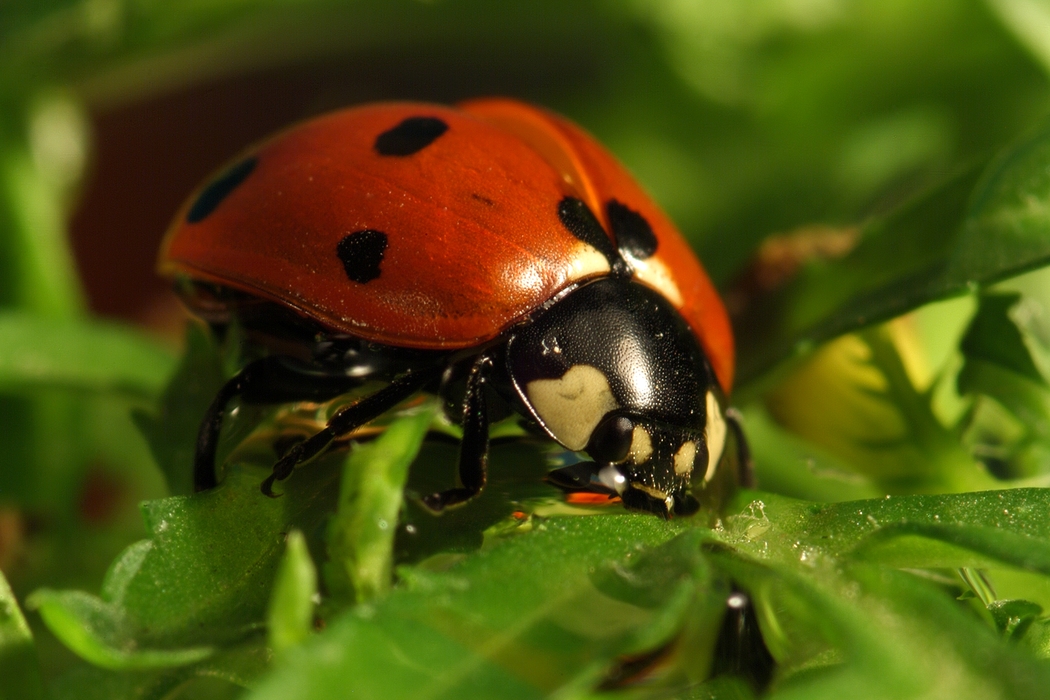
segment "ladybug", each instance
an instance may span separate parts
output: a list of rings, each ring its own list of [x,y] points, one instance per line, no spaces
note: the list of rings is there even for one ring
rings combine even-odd
[[[285,452],[261,486],[264,493],[347,434],[423,390],[443,397],[449,418],[463,427],[458,465],[460,485],[421,499],[434,512],[472,499],[485,485],[490,421],[517,413],[527,426],[590,458],[552,478],[562,487],[620,497],[627,508],[672,516],[697,510],[690,486],[713,478],[730,429],[743,438],[725,403],[734,372],[733,339],[726,311],[711,282],[681,234],[613,157],[579,127],[552,113],[510,99],[480,99],[452,107],[418,103],[380,103],[337,111],[290,128],[244,154],[202,187],[182,209],[163,241],[158,268],[173,279],[188,309],[219,329],[236,319],[258,356],[222,387],[203,418],[196,448],[194,479],[198,491],[216,485],[215,452],[226,406],[232,398],[258,403],[330,400],[368,381],[382,380],[384,387],[334,414],[324,429]]]

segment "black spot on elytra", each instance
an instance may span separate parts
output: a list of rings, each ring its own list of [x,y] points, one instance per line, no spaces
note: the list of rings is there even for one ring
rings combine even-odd
[[[471,194],[472,199],[480,202],[490,207],[495,206],[495,201],[483,195],[476,193]]]
[[[608,202],[606,206],[607,213],[619,250],[628,252],[631,256],[639,260],[643,260],[650,257],[655,253],[658,243],[652,228],[646,219],[639,213],[631,209],[617,200],[613,199]]]
[[[585,202],[575,197],[566,196],[558,204],[558,215],[561,222],[571,234],[581,241],[595,248],[606,257],[614,274],[627,274],[627,266],[620,257],[602,226]]]
[[[257,158],[249,157],[233,165],[208,184],[193,203],[186,216],[186,221],[191,224],[197,223],[208,217],[221,203],[234,190],[247,179],[257,165]]]
[[[374,146],[375,150],[382,156],[406,156],[414,154],[428,146],[448,130],[448,125],[439,118],[418,116],[405,119],[396,126],[384,132],[377,137]]]
[[[380,265],[384,257],[388,242],[387,234],[377,230],[368,229],[349,234],[340,241],[337,247],[337,253],[344,266],[346,273],[350,280],[362,284],[367,283],[379,277],[381,272]]]

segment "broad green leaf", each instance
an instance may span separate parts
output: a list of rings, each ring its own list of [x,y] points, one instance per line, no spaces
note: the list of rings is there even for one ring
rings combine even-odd
[[[756,695],[746,682],[740,679],[727,677],[719,677],[690,689],[679,696],[683,700],[754,700]]]
[[[0,700],[34,700],[45,696],[33,636],[19,607],[18,603],[5,577],[0,571]]]
[[[901,522],[883,525],[860,542],[850,555],[861,560],[874,561],[899,568],[932,568],[985,567],[996,564],[1012,566],[1050,576],[1050,542],[1014,533],[1001,527],[989,527]]]
[[[148,648],[140,646],[134,637],[134,627],[120,608],[82,592],[41,589],[31,594],[29,605],[38,611],[52,633],[83,659],[103,668],[135,670],[184,666],[202,660],[215,652],[210,646],[178,648]]]
[[[183,673],[177,674],[163,670],[141,671],[112,671],[84,664],[67,670],[49,683],[50,696],[56,700],[160,700],[170,697],[173,690],[184,682]]]
[[[1037,657],[1044,660],[1050,659],[1050,621],[1045,617],[1031,620],[1018,643]],[[1011,635],[1011,639],[1016,638]]]
[[[359,603],[369,601],[387,591],[390,587],[393,555],[393,544],[403,500],[409,466],[417,454],[435,414],[434,406],[393,422],[378,439],[371,443],[355,445],[346,461],[340,488],[338,509],[328,528],[328,551],[332,573],[328,580],[331,588],[345,588],[347,583]]]
[[[922,679],[927,687],[943,691],[955,686],[954,695],[961,698],[975,698],[997,696],[1011,698],[1044,698],[1050,696],[1050,667],[1013,646],[1002,643],[995,630],[989,628],[933,586],[909,575],[880,568],[858,567],[849,571],[867,592],[878,596],[898,619],[918,632],[905,647],[919,660],[924,657],[932,664],[942,659],[943,666],[928,665]],[[894,634],[883,639],[884,644],[899,644],[907,638],[904,634]]]
[[[317,594],[317,572],[308,550],[305,538],[300,531],[294,530],[288,534],[285,553],[281,560],[269,605],[268,618],[269,646],[276,654],[305,641],[312,632],[315,601]]]
[[[829,504],[805,503],[770,494],[747,492],[740,494],[728,522],[733,543],[744,551],[757,552],[759,548],[778,553],[786,561],[805,562],[821,556],[847,556],[869,537],[893,537],[895,533],[940,532],[939,539],[948,538],[957,533],[957,545],[994,557],[1008,556],[1014,558],[1013,564],[1042,571],[1041,554],[1050,544],[1050,520],[1044,516],[1050,509],[1050,489],[1019,488],[1000,491],[987,491],[959,494],[903,496]],[[951,566],[969,566],[965,561]]]
[[[114,671],[84,664],[70,668],[49,683],[49,697],[59,700],[174,700],[205,698],[212,700],[238,697],[243,689],[254,684],[269,667],[270,653],[261,635],[253,639],[218,652],[199,663],[184,667],[148,670],[126,670]]]
[[[294,528],[312,533],[333,509],[335,474],[329,460],[321,460],[296,472],[286,483],[284,496],[272,500],[259,493],[260,470],[232,468],[217,488],[200,494],[145,502],[142,510],[154,544],[135,576],[127,583],[122,604],[147,639],[184,640],[219,642],[238,638],[264,622],[269,593],[284,544],[284,534]]]
[[[158,669],[183,666],[197,662],[213,654],[215,650],[208,646],[177,648],[143,648],[136,636],[137,631],[133,621],[123,606],[126,591],[153,547],[153,542],[146,540],[130,546],[111,568],[103,582],[101,598],[79,591],[58,591],[43,589],[35,591],[28,600],[30,607],[37,610],[52,633],[80,657],[97,666],[117,670]]]
[[[22,391],[44,388],[57,388],[100,393],[117,393],[133,397],[152,398],[158,394],[174,369],[174,358],[169,350],[128,327],[101,321],[56,320],[26,313],[8,312],[0,314],[0,391]]]
[[[268,499],[259,492],[262,471],[234,468],[217,488],[205,493],[145,502],[142,510],[152,539],[131,546],[114,564],[103,585],[101,599],[76,591],[39,591],[33,595],[52,631],[89,660],[116,668],[185,664],[201,659],[215,647],[243,639],[264,624],[269,593],[284,547],[284,533],[294,528],[313,533],[334,505],[333,483],[337,475],[329,461],[322,460],[290,477],[283,498]],[[175,649],[179,655],[162,654]]]
[[[537,519],[532,532],[508,538],[441,574],[403,568],[404,585],[372,604],[349,610],[330,622],[325,632],[289,652],[283,664],[250,696],[255,700],[270,698],[323,698],[346,694],[387,698],[490,697],[541,698],[571,685],[580,691],[599,681],[617,654],[637,650],[643,645],[665,640],[685,610],[697,610],[699,631],[693,636],[712,643],[726,589],[713,585],[698,558],[700,530],[668,546],[678,554],[661,560],[653,548],[689,526],[626,513],[604,517]],[[658,557],[633,568],[632,561],[648,550]]]

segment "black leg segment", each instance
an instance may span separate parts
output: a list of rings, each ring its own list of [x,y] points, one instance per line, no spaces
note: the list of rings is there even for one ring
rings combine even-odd
[[[352,377],[319,373],[306,364],[288,357],[271,355],[250,363],[223,385],[208,408],[199,428],[194,461],[194,485],[197,492],[216,487],[215,457],[226,407],[231,399],[238,396],[248,403],[278,403],[309,400],[324,401],[344,393],[362,381]]]
[[[320,455],[337,437],[348,433],[378,417],[415,393],[440,375],[441,367],[411,371],[399,377],[382,389],[341,410],[330,419],[326,427],[303,442],[296,445],[274,465],[272,473],[261,483],[261,491],[268,496],[274,496],[272,489],[273,484],[288,477],[296,466],[306,463]]]
[[[734,408],[728,408],[725,413],[725,419],[735,438],[737,449],[738,473],[738,483],[741,487],[750,488],[755,487],[754,468],[750,448],[741,424],[741,414]]]
[[[487,477],[487,461],[489,449],[489,421],[484,389],[487,374],[492,365],[492,358],[482,354],[474,363],[468,376],[463,404],[463,438],[460,446],[459,461],[459,475],[462,486],[423,497],[422,501],[431,511],[439,512],[450,506],[462,503],[478,495],[485,485]]]

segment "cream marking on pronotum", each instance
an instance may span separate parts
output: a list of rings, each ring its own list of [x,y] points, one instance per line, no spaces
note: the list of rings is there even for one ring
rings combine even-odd
[[[681,292],[676,284],[670,271],[664,263],[655,257],[644,260],[640,260],[626,253],[624,255],[634,270],[634,278],[659,292],[676,306],[681,307],[683,303],[683,298]]]
[[[620,407],[612,393],[607,379],[603,373],[595,367],[581,364],[573,366],[559,379],[546,379],[530,381],[526,387],[526,393],[537,414],[556,439],[570,450],[581,451],[587,446],[593,431],[606,413]]]
[[[727,427],[718,401],[713,392],[708,392],[706,399],[707,420],[706,431],[706,442],[708,449],[708,462],[704,479],[705,483],[713,478],[725,446]]]
[[[695,442],[690,440],[682,444],[674,457],[674,465],[675,473],[680,476],[687,476],[692,472],[697,449]]]
[[[632,432],[632,440],[628,454],[628,458],[632,464],[639,465],[649,460],[653,450],[650,436],[648,432],[644,427],[636,425]]]
[[[609,273],[611,269],[608,259],[600,252],[592,246],[581,242],[574,251],[571,257],[571,271],[568,277],[573,280],[577,280]]]

